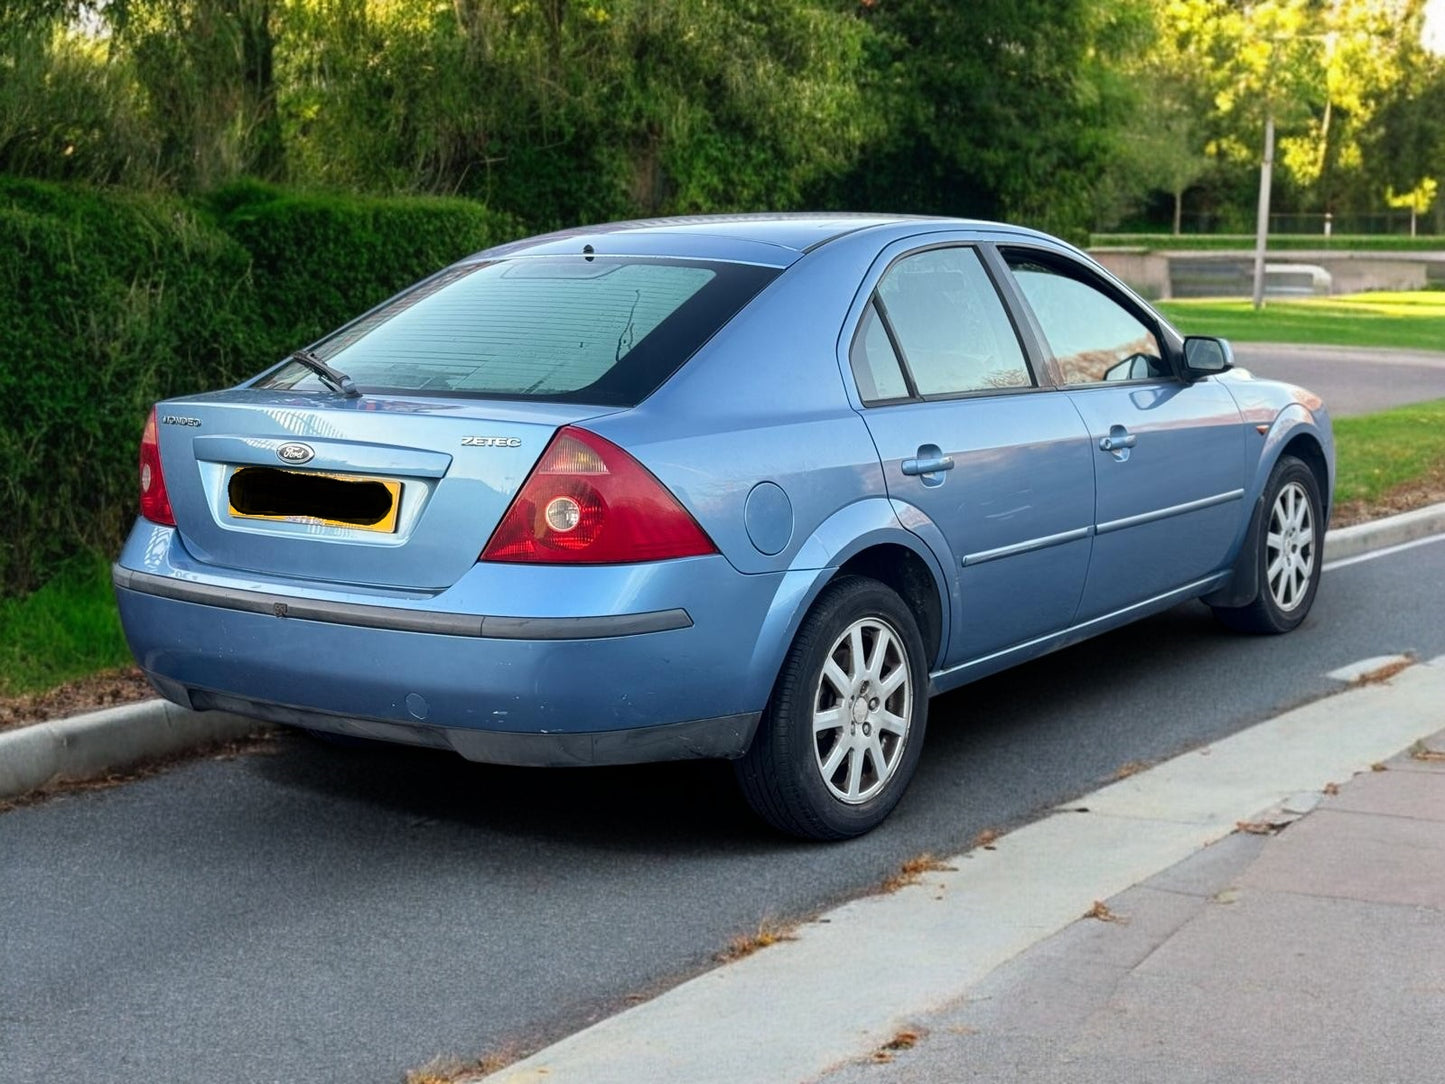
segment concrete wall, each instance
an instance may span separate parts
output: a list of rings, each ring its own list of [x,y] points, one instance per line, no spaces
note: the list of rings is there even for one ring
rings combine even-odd
[[[1253,252],[1235,250],[1153,251],[1137,248],[1103,248],[1090,251],[1091,256],[1147,299],[1167,299],[1177,297],[1248,297],[1252,294]],[[1383,253],[1312,250],[1273,252],[1267,258],[1267,292],[1272,296],[1299,295],[1302,291],[1299,267],[1321,267],[1329,276],[1329,286],[1320,286],[1318,291],[1338,294],[1378,290],[1414,290],[1445,281],[1445,252]]]

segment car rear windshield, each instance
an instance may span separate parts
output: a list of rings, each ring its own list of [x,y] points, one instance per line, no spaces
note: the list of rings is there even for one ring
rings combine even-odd
[[[780,272],[774,267],[687,260],[578,256],[517,258],[460,265],[434,276],[323,340],[314,350],[322,359],[349,375],[364,392],[564,401],[633,406],[652,392]],[[324,386],[311,370],[294,361],[265,376],[256,387],[320,391]]]

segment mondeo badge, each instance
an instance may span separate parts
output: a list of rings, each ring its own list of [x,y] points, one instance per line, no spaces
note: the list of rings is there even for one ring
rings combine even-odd
[[[314,456],[314,450],[306,444],[297,442],[291,442],[280,445],[275,451],[279,459],[289,464],[302,464],[311,460]]]

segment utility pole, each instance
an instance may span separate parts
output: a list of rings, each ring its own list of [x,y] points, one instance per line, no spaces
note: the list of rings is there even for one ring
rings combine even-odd
[[[1265,274],[1265,263],[1270,205],[1272,172],[1275,144],[1275,131],[1273,113],[1271,108],[1266,115],[1264,153],[1261,169],[1258,205],[1253,281],[1253,306],[1256,311],[1264,307]]]

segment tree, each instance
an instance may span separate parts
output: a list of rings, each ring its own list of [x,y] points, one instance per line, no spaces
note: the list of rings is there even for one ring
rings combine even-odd
[[[1417,236],[1417,216],[1429,211],[1434,202],[1438,187],[1436,179],[1425,176],[1413,190],[1397,195],[1392,188],[1386,188],[1386,202],[1390,207],[1398,209],[1408,209],[1410,213],[1410,237]]]

